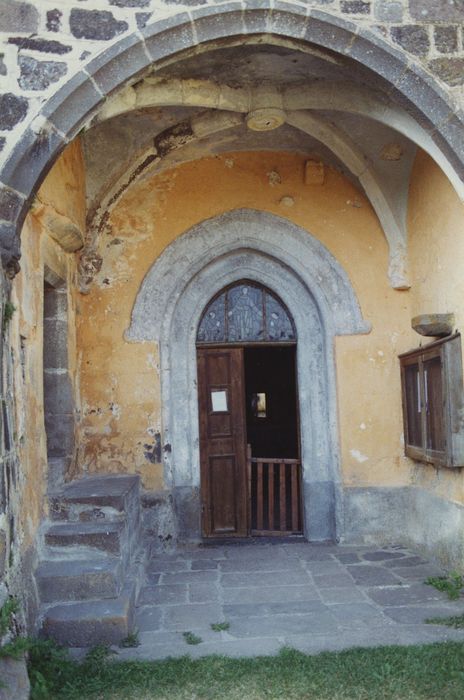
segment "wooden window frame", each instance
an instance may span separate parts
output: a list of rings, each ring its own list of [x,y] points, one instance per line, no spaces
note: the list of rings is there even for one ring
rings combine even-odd
[[[464,466],[464,401],[461,338],[459,332],[453,335],[399,355],[401,373],[405,455],[417,461],[429,463],[439,467],[455,468]],[[413,365],[418,365],[418,412],[421,426],[420,445],[411,444],[410,434],[414,432],[414,427],[408,416],[408,390],[406,378],[407,369]],[[428,379],[424,364],[436,358],[440,358],[440,367],[441,397],[428,397]],[[432,447],[432,443],[437,441],[437,434],[433,433],[430,416],[433,412],[440,423],[440,431],[436,431],[442,439],[442,448]]]

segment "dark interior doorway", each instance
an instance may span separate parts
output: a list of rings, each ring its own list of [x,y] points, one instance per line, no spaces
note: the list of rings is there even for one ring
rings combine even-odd
[[[247,442],[249,446],[249,528],[252,535],[276,535],[301,534],[303,529],[300,504],[301,498],[296,369],[296,346],[280,346],[244,347],[244,360]]]
[[[263,347],[245,347],[244,354],[247,441],[251,446],[253,457],[299,458],[295,355],[296,346],[265,346]]]

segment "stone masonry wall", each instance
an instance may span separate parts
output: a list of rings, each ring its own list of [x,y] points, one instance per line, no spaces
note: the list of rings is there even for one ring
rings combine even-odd
[[[23,552],[21,546],[23,538],[20,513],[22,504],[21,497],[25,477],[20,468],[18,449],[17,428],[14,394],[14,375],[17,370],[21,373],[24,367],[20,348],[19,355],[21,367],[17,368],[18,355],[13,350],[10,331],[13,317],[17,312],[16,307],[9,301],[11,285],[0,268],[0,450],[0,607],[8,595],[15,595],[21,600],[23,613],[31,610],[31,616],[34,615],[34,592],[25,593],[24,584],[30,572],[28,551]]]
[[[0,151],[0,162],[7,156],[18,136],[39,111],[43,102],[101,51],[125,36],[141,30],[149,22],[206,5],[218,6],[225,3],[215,0],[74,0],[35,0],[28,2],[13,0],[0,0]],[[279,5],[308,7],[353,21],[357,26],[371,29],[379,33],[394,46],[404,51],[442,81],[444,86],[455,98],[457,104],[464,105],[464,47],[463,42],[464,0],[297,0]],[[262,6],[262,3],[243,0],[237,7]]]

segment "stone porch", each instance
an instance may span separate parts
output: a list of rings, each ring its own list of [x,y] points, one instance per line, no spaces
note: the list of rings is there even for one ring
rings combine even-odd
[[[450,602],[445,594],[423,583],[426,577],[443,573],[439,568],[404,548],[397,546],[384,548],[335,545],[314,545],[300,542],[290,543],[259,543],[216,546],[188,547],[168,553],[153,553],[147,564],[145,581],[138,598],[136,618],[140,647],[126,649],[114,648],[119,659],[158,659],[188,654],[195,657],[211,654],[234,656],[274,655],[283,645],[311,653],[361,646],[426,643],[448,640],[464,640],[464,631],[425,623],[426,618],[464,613],[464,599]],[[203,640],[195,645],[187,644],[183,632],[191,632]],[[212,630],[211,624],[228,621],[229,629],[217,632]]]

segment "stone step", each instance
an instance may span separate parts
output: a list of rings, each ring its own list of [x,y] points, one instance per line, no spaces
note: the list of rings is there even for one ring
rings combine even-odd
[[[42,625],[41,636],[53,639],[58,643],[68,647],[88,647],[100,644],[110,645],[117,644],[134,631],[134,614],[136,589],[133,580],[127,582],[118,598],[111,600],[93,600],[50,606],[44,613]]]
[[[119,558],[108,557],[100,558],[93,560],[53,560],[43,561],[39,566],[35,575],[41,601],[45,603],[102,598],[118,598],[121,586],[121,575],[122,563]]]
[[[67,484],[59,494],[53,495],[50,499],[50,517],[54,520],[62,520],[86,522],[104,520],[116,520],[121,519],[125,516],[131,524],[131,530],[139,526],[139,477],[131,475],[106,475],[102,476],[87,477]]]
[[[125,521],[112,521],[104,520],[91,522],[56,522],[49,525],[44,534],[45,546],[56,548],[73,548],[77,546],[100,550],[109,554],[124,556],[127,543],[127,533]]]

